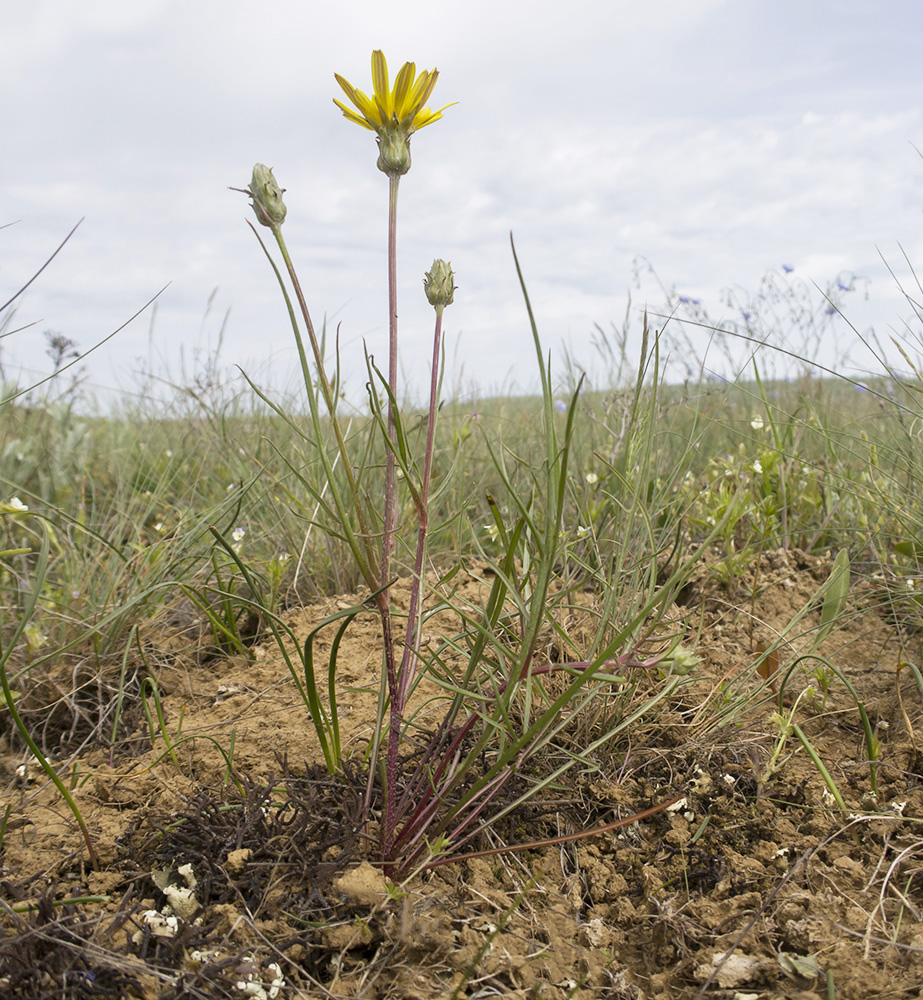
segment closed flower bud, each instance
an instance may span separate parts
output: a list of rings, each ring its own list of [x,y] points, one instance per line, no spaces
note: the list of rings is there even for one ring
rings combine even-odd
[[[253,200],[252,206],[259,222],[263,225],[271,228],[275,225],[280,225],[284,222],[287,211],[282,199],[284,190],[279,187],[274,177],[271,169],[262,164],[258,163],[254,166],[251,182],[247,190]]]
[[[427,299],[437,310],[441,310],[447,305],[452,304],[455,290],[454,277],[450,264],[440,259],[435,259],[431,268],[424,276],[424,288]]]

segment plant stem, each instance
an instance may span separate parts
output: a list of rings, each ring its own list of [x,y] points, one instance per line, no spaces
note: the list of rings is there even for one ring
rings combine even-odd
[[[396,463],[392,448],[387,447],[386,455],[384,531],[382,541],[381,574],[380,582],[382,589],[377,601],[381,619],[388,690],[390,698],[390,712],[384,794],[384,816],[381,831],[381,847],[384,860],[388,861],[393,844],[395,819],[394,811],[399,765],[399,747],[402,717],[402,711],[393,640],[389,581],[392,554],[394,550],[397,507],[396,484]],[[389,302],[389,351],[388,384],[389,389],[387,431],[390,441],[394,443],[396,435],[394,408],[397,396],[398,341],[397,322],[397,279],[396,260],[398,175],[390,175],[389,180],[388,272]]]
[[[439,305],[436,309],[436,318],[431,375],[431,390],[429,406],[427,435],[422,482],[417,509],[418,533],[413,579],[408,611],[406,639],[399,679],[399,709],[403,712],[417,666],[421,635],[420,595],[423,581],[423,571],[428,523],[428,499],[439,389],[439,376],[443,307]]]
[[[387,426],[388,437],[394,443],[396,433],[394,407],[397,396],[398,339],[397,322],[397,280],[396,257],[397,221],[397,203],[399,176],[391,176],[389,195],[388,264],[389,312],[389,348],[388,381],[389,392]],[[396,463],[393,451],[389,447],[386,454],[385,519],[382,553],[381,584],[386,584],[390,576],[390,563],[394,545],[394,534],[396,519],[396,494],[395,481]],[[390,606],[389,594],[384,592],[384,603]]]

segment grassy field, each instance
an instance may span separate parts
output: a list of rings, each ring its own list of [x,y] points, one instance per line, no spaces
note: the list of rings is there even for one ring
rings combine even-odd
[[[242,584],[240,574],[207,527],[215,524],[237,547],[266,587],[272,612],[324,596],[357,590],[358,580],[343,542],[322,529],[314,495],[324,493],[324,472],[311,439],[302,438],[246,390],[203,396],[191,388],[151,413],[130,407],[110,415],[89,414],[76,400],[5,404],[0,425],[0,481],[6,501],[18,496],[29,514],[8,510],[3,518],[3,566],[4,650],[18,628],[31,592],[39,598],[7,669],[20,686],[37,682],[48,663],[72,662],[105,673],[120,663],[133,626],[167,611],[183,592],[196,591],[208,605]],[[633,567],[693,553],[715,524],[732,512],[711,546],[721,557],[711,569],[728,580],[741,575],[761,550],[795,546],[812,553],[845,548],[866,572],[886,570],[914,579],[920,542],[918,385],[884,378],[865,379],[866,388],[814,375],[786,381],[658,385],[646,377],[639,397],[631,385],[582,392],[576,404],[557,572],[587,585],[618,587],[610,573],[621,549],[631,549]],[[500,554],[490,501],[509,514],[515,495],[541,506],[533,457],[544,452],[542,403],[533,397],[446,402],[441,408],[434,453],[429,559],[437,568]],[[382,491],[381,456],[371,451],[369,417],[358,412],[345,417],[350,436],[369,457],[369,492]],[[405,515],[398,565],[405,574],[412,569],[413,524]],[[238,607],[224,619],[222,642],[238,649],[233,623],[245,613]],[[406,417],[411,445],[425,433],[426,413]],[[49,550],[37,580],[43,533]],[[562,412],[571,399],[562,393],[555,399]],[[304,411],[303,401],[291,400],[290,412]]]
[[[651,337],[635,371],[627,371],[627,350],[607,348],[624,381],[575,391],[576,365],[568,359],[568,383],[541,397],[442,402],[432,452],[427,567],[444,576],[476,563],[516,564],[509,584],[526,604],[537,573],[553,578],[560,595],[588,589],[604,599],[606,623],[577,658],[593,659],[610,638],[614,620],[628,621],[673,571],[669,594],[677,594],[704,559],[712,576],[730,589],[747,575],[764,551],[795,548],[814,554],[846,552],[857,577],[894,579],[887,596],[914,620],[923,589],[918,561],[923,545],[919,490],[919,380],[882,372],[859,381],[822,374],[805,362],[801,376],[763,382],[757,362],[733,382],[705,376],[670,386],[660,373],[671,353],[686,347],[667,333]],[[358,592],[363,582],[329,501],[331,463],[344,488],[329,418],[312,425],[304,395],[266,402],[209,364],[210,375],[145,408],[131,402],[97,414],[78,390],[39,390],[3,403],[0,427],[0,490],[8,503],[2,516],[2,662],[10,688],[44,753],[57,760],[93,742],[117,748],[142,718],[144,670],[125,673],[128,654],[148,624],[169,623],[191,603],[203,624],[184,653],[205,662],[219,655],[244,654],[267,635],[266,618],[328,596]],[[386,491],[381,430],[367,410],[339,414],[371,510]],[[401,492],[394,573],[412,577],[417,525],[406,489]],[[428,415],[408,408],[402,422],[408,455],[423,453]],[[565,445],[567,461],[554,467],[560,496],[548,497],[545,478]],[[649,625],[642,619],[629,630],[636,637]],[[73,677],[71,690],[48,678]],[[536,616],[552,617],[554,601]],[[547,540],[536,537],[555,519]],[[664,594],[649,613],[670,603]],[[549,438],[560,451],[548,459]]]

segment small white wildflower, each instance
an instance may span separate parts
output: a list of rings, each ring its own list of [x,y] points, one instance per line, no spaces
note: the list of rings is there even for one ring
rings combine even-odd
[[[760,415],[755,415],[750,423],[752,429],[759,431],[764,428],[764,421]]]
[[[245,528],[238,526],[232,532],[232,537],[233,541],[239,543],[245,537],[246,533]]]
[[[154,526],[154,530],[159,533],[163,533],[166,530],[164,524],[161,522],[157,522]]]
[[[9,502],[9,506],[14,510],[22,512],[28,511],[28,506],[23,503],[18,496],[13,496]]]
[[[227,492],[233,492],[236,488],[236,484],[234,483],[230,483],[227,487]]]
[[[588,472],[585,477],[586,482],[590,485],[594,485],[598,483],[598,475],[593,472]]]
[[[283,550],[277,557],[277,561],[278,565],[283,566],[289,562],[291,558],[291,554]]]
[[[165,457],[169,459],[173,457],[173,451],[170,449],[166,449],[165,452]]]
[[[280,989],[285,986],[285,981],[281,967],[278,963],[269,963],[266,968],[266,972],[273,977],[270,983],[269,996],[271,1000],[278,995]]]
[[[914,590],[916,586],[916,582],[914,578],[908,578],[905,582],[907,589]]]
[[[586,537],[591,534],[592,530],[590,526],[577,525],[577,537],[582,538]]]
[[[199,964],[203,964],[207,962],[213,962],[221,957],[221,953],[217,950],[203,950],[193,949],[189,954],[190,960],[195,963]]]
[[[18,462],[22,462],[25,458],[24,453],[20,452],[17,452],[15,457]]]
[[[484,524],[483,528],[491,541],[496,541],[499,533],[497,526],[494,524]]]
[[[752,471],[758,474],[763,474],[763,468],[760,461],[757,460],[752,463]]]
[[[158,911],[152,909],[144,912],[141,916],[144,923],[152,936],[157,937],[171,938],[177,936],[179,929],[179,922],[176,916],[166,916]],[[140,943],[145,935],[140,930],[133,935],[133,942]]]

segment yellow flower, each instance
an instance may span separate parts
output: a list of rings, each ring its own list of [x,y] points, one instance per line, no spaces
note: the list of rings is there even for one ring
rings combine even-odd
[[[335,74],[335,78],[361,115],[352,110],[339,100],[333,99],[348,119],[366,128],[378,132],[397,123],[407,135],[441,118],[444,110],[452,104],[447,105],[435,112],[424,106],[434,88],[439,75],[437,70],[423,71],[415,79],[415,63],[406,62],[398,74],[393,90],[389,88],[389,79],[386,61],[382,50],[375,50],[372,54],[373,97],[369,98],[364,92],[355,87],[339,74]]]
[[[447,104],[435,112],[425,105],[433,91],[438,78],[438,70],[423,71],[417,76],[414,62],[406,62],[397,75],[393,88],[390,87],[386,60],[381,50],[374,50],[371,58],[373,89],[372,98],[336,73],[335,78],[358,112],[334,97],[334,101],[348,120],[377,133],[380,151],[378,167],[391,176],[400,176],[410,169],[409,137],[417,130],[440,119],[443,111],[452,104]]]

